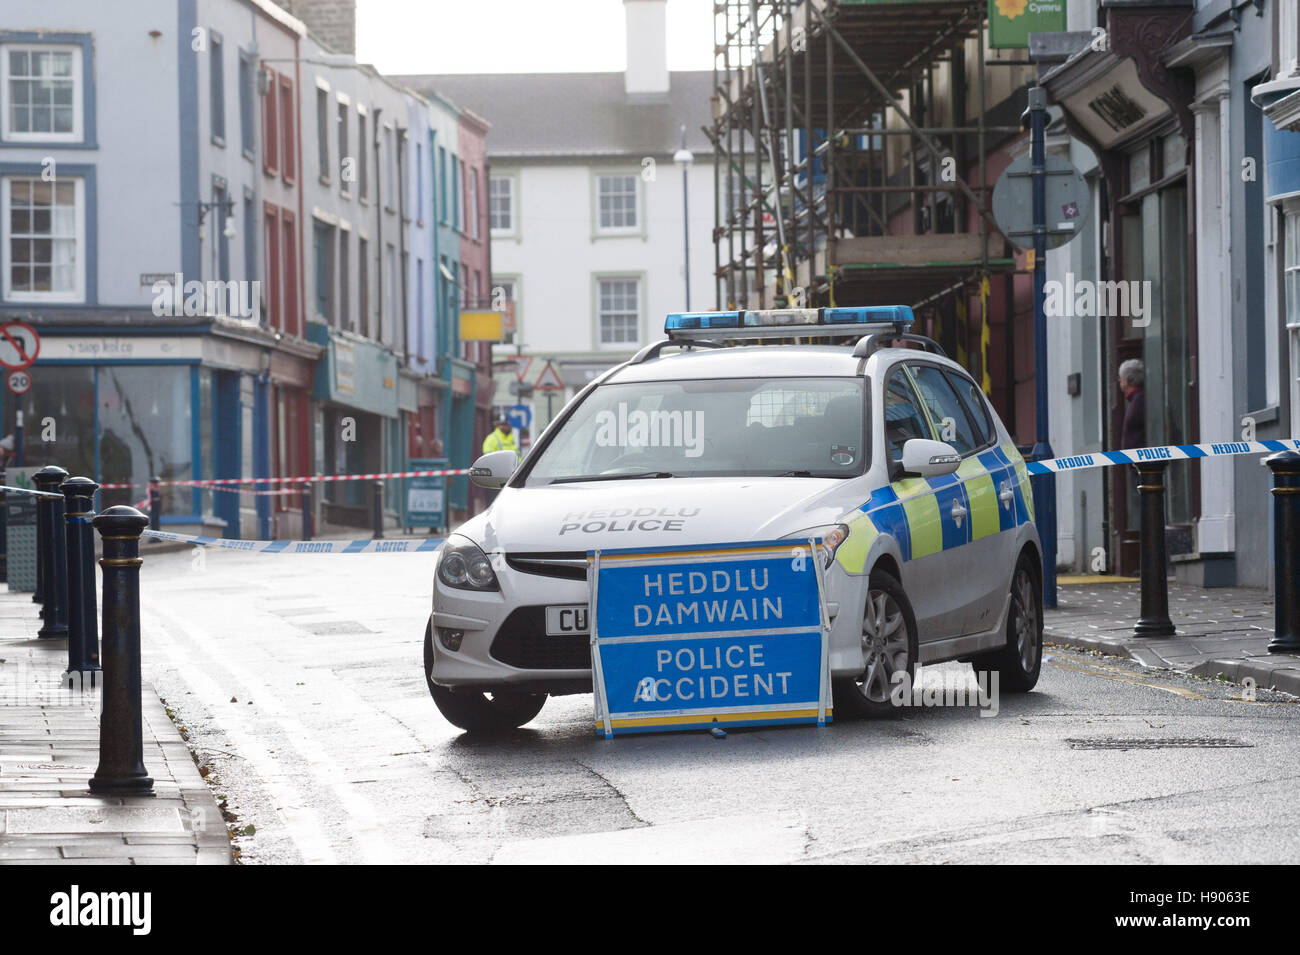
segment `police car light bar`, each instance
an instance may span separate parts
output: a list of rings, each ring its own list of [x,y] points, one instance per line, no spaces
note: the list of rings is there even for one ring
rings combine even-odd
[[[772,338],[849,336],[857,337],[874,332],[906,332],[915,321],[910,306],[881,306],[670,313],[666,319],[664,329],[670,339],[746,340]]]

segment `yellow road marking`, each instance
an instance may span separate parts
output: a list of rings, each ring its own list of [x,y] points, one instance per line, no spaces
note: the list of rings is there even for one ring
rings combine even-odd
[[[1070,670],[1088,675],[1092,675],[1169,692],[1191,700],[1204,700],[1205,696],[1194,691],[1188,689],[1140,680],[1119,672],[1102,672],[1109,668],[1099,667],[1079,666],[1062,662],[1054,659],[1046,661],[1057,667]]]
[[[1140,578],[1109,575],[1058,575],[1057,584],[1062,586],[1104,584],[1131,583],[1140,582]]]

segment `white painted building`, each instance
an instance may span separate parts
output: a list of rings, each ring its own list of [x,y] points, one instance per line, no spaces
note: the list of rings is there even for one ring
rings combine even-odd
[[[712,224],[715,189],[712,150],[701,129],[708,123],[712,78],[709,72],[670,72],[666,65],[664,0],[627,0],[628,69],[623,73],[597,73],[406,76],[393,79],[419,91],[434,89],[490,120],[488,199],[491,219],[493,286],[515,302],[516,330],[513,343],[496,347],[498,362],[518,355],[534,357],[526,377],[535,379],[550,358],[562,377],[567,398],[607,367],[625,359],[639,347],[662,338],[664,315],[687,307],[682,167],[674,164],[683,125],[693,161],[687,168],[689,209],[690,307],[714,309]],[[531,401],[535,416],[531,432],[537,435],[548,418],[546,397],[539,391]],[[512,366],[498,374],[498,405],[516,402],[505,386],[516,378]],[[558,395],[550,402],[552,414],[564,404]]]

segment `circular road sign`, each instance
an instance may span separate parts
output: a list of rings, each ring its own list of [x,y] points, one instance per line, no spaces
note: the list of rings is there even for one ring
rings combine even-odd
[[[1047,248],[1056,248],[1070,241],[1081,231],[1090,207],[1088,184],[1072,163],[1058,155],[1048,154],[1046,158],[1046,206]],[[1022,248],[1033,249],[1033,205],[1030,155],[1026,154],[1013,162],[1000,176],[995,186],[993,198],[994,217],[1006,238]]]
[[[30,389],[32,382],[30,374],[23,370],[17,370],[11,372],[8,376],[7,383],[10,390],[16,395],[23,395]]]
[[[0,365],[10,370],[21,370],[32,365],[39,354],[40,342],[37,332],[29,324],[22,322],[7,322],[0,325]]]

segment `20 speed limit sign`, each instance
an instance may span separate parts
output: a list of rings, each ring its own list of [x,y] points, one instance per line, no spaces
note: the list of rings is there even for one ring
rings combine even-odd
[[[7,379],[8,389],[16,395],[23,395],[30,389],[32,382],[30,374],[22,369],[10,372]]]
[[[39,354],[40,342],[38,334],[32,326],[23,322],[7,322],[0,325],[0,365],[10,370],[21,370],[31,366]]]

